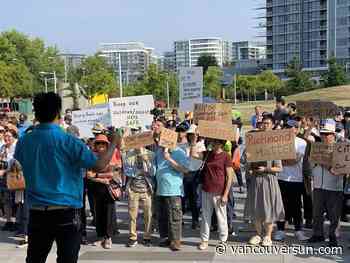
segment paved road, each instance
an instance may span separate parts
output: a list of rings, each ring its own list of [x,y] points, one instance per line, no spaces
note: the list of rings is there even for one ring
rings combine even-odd
[[[113,248],[110,250],[105,250],[101,248],[90,245],[86,246],[82,246],[80,258],[79,262],[84,263],[117,262],[204,262],[245,262],[270,263],[329,262],[350,262],[350,250],[347,249],[347,245],[350,244],[350,224],[342,224],[340,243],[344,248],[341,254],[337,255],[303,255],[281,254],[287,252],[285,246],[295,246],[300,245],[294,238],[293,232],[288,226],[288,239],[283,243],[274,243],[281,253],[277,255],[255,255],[251,253],[244,255],[236,254],[243,251],[247,241],[253,233],[250,227],[245,224],[242,217],[243,209],[244,195],[237,193],[237,207],[236,211],[238,216],[235,225],[237,236],[230,236],[229,241],[229,245],[236,249],[235,255],[231,248],[227,248],[226,255],[216,255],[215,250],[216,241],[210,242],[210,248],[204,252],[196,250],[196,246],[199,241],[199,231],[192,231],[189,215],[185,215],[185,224],[183,234],[183,249],[179,252],[172,252],[165,248],[160,248],[156,246],[157,239],[155,234],[154,247],[148,248],[139,245],[134,248],[127,248],[125,245],[128,239],[126,206],[125,203],[120,203],[118,209],[120,234],[114,237],[113,242]],[[0,232],[0,263],[11,263],[24,262],[26,252],[26,248],[16,248],[16,240],[7,232]],[[55,248],[53,248],[48,259],[48,263],[55,262]],[[94,228],[89,227],[89,238],[92,242],[95,239]],[[311,235],[311,231],[307,231],[307,235]],[[142,227],[142,221],[140,221],[140,230]],[[212,239],[218,236],[213,234]],[[304,244],[301,249],[305,249]],[[0,222],[1,226],[4,223]]]

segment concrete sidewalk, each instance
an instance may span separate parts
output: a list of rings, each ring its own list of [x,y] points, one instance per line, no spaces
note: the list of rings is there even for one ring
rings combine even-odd
[[[212,232],[210,246],[208,251],[199,251],[196,247],[199,242],[199,230],[193,231],[191,228],[191,220],[187,213],[185,217],[185,224],[183,228],[183,249],[179,252],[172,252],[166,248],[161,248],[157,246],[157,234],[154,235],[154,246],[149,248],[145,247],[141,244],[134,248],[127,248],[125,245],[128,239],[127,222],[127,208],[125,202],[119,203],[117,208],[120,234],[113,238],[113,246],[111,250],[105,250],[99,247],[95,247],[91,245],[81,247],[80,263],[111,262],[204,262],[245,262],[270,263],[329,262],[350,262],[350,251],[347,247],[350,243],[350,223],[342,223],[341,232],[341,236],[339,240],[340,245],[343,246],[342,253],[337,255],[325,255],[281,254],[286,252],[287,246],[303,246],[300,248],[294,247],[296,253],[296,249],[304,250],[307,243],[302,244],[296,241],[291,227],[288,225],[287,238],[285,242],[274,242],[275,250],[279,249],[279,254],[275,255],[272,250],[270,255],[254,255],[252,251],[244,251],[252,248],[246,244],[248,240],[254,233],[251,228],[243,220],[243,206],[245,195],[236,193],[236,210],[237,218],[235,221],[235,228],[236,236],[230,236],[229,241],[229,246],[225,248],[220,247],[216,248],[216,242],[217,234]],[[0,232],[0,263],[19,262],[25,262],[26,248],[16,248],[16,239],[12,237],[9,232]],[[89,226],[88,231],[88,235],[89,241],[94,242],[95,234],[94,228]],[[55,246],[48,257],[47,263],[55,262],[56,256]],[[223,249],[227,249],[225,255],[218,255]],[[306,229],[306,234],[310,237],[311,231]],[[140,225],[139,229],[142,229],[142,220],[139,220]],[[250,252],[248,255],[241,254],[239,253]]]

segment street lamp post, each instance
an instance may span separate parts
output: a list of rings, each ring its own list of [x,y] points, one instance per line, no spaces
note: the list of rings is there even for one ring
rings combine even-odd
[[[57,82],[56,71],[52,72],[45,72],[43,71],[39,73],[42,75],[44,75],[45,87],[46,92],[48,92],[48,89],[47,80],[54,80],[54,92],[57,93]],[[46,78],[45,74],[46,75],[53,75],[53,78]]]
[[[234,74],[234,103],[236,106],[237,102],[237,76],[235,72]]]
[[[118,66],[119,70],[119,82],[120,94],[120,98],[124,97],[123,96],[122,78],[121,63],[121,54],[119,51],[118,56],[118,64],[119,68]]]
[[[347,62],[345,65],[345,70],[347,74],[349,71],[350,66],[350,62]]]
[[[54,82],[54,92],[57,93],[57,82],[56,73],[54,70],[53,74]]]
[[[48,78],[44,77],[45,87],[45,92],[47,93],[48,92],[48,88],[47,79]]]

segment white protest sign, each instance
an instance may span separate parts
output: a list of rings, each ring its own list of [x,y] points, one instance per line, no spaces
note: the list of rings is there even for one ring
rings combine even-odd
[[[111,115],[112,125],[117,128],[124,127],[135,128],[149,126],[151,125],[153,120],[153,116],[150,112],[154,107],[154,101],[152,95],[146,95],[144,96],[135,96],[119,98],[114,98],[109,100],[110,109]]]
[[[111,126],[111,121],[110,117],[108,104],[105,104],[101,105],[96,105],[96,107],[91,107],[91,108],[72,112],[72,124],[78,127],[79,129],[80,136],[83,138],[88,138],[93,137],[92,130],[92,129],[96,123],[100,123],[106,127]]]
[[[179,92],[179,107],[181,111],[193,111],[194,105],[195,104],[203,102],[203,67],[184,67],[179,69],[179,87],[180,85]]]

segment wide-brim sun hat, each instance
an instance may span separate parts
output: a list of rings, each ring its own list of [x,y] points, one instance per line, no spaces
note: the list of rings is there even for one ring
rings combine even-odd
[[[97,134],[102,133],[106,130],[104,126],[102,126],[104,125],[100,123],[96,123],[92,129],[92,133],[93,133]]]
[[[325,119],[323,123],[320,130],[320,134],[325,133],[323,134],[328,133],[336,133],[336,124],[334,120],[330,119]]]
[[[98,143],[105,143],[109,144],[110,143],[106,135],[102,134],[100,134],[96,136],[94,144],[95,142],[95,144]]]

